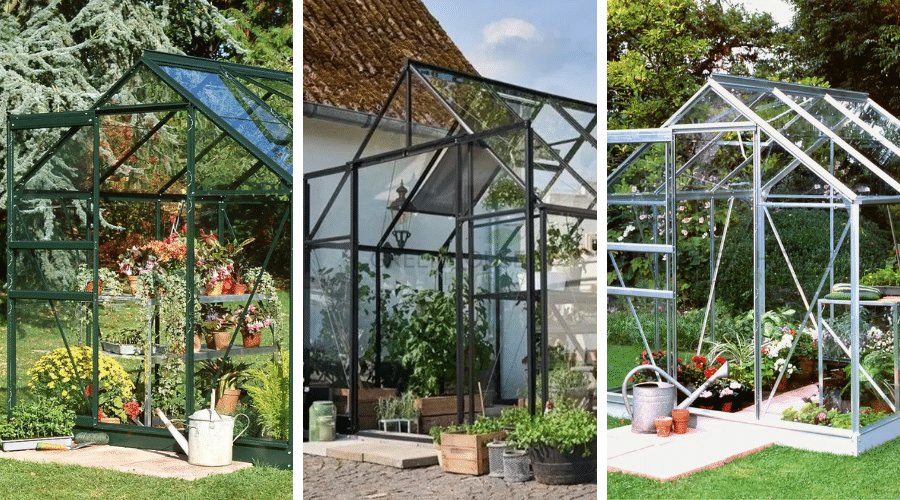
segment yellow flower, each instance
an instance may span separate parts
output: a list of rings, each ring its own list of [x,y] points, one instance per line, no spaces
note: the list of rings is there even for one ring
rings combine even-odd
[[[68,396],[68,392],[67,390],[63,390],[61,394],[64,398]]]
[[[54,388],[55,384],[56,383],[52,381],[48,383],[48,388]]]

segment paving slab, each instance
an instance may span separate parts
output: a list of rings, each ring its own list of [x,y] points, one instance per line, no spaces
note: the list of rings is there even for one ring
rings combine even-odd
[[[700,418],[696,428],[689,428],[686,434],[672,434],[668,437],[662,438],[652,434],[634,434],[628,426],[607,430],[607,471],[628,473],[662,481],[669,481],[703,470],[718,467],[772,445],[774,439],[763,429],[748,429],[746,424],[709,418]]]
[[[186,456],[169,451],[149,450],[102,445],[95,445],[75,450],[62,451],[50,450],[26,450],[11,452],[0,452],[0,459],[10,459],[43,463],[55,463],[77,465],[157,477],[192,480],[217,474],[229,473],[254,466],[250,463],[233,461],[229,466],[215,467],[207,467],[188,464]]]

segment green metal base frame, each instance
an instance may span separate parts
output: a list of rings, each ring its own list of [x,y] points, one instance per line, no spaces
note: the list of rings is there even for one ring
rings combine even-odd
[[[97,423],[87,416],[76,416],[75,434],[80,431],[103,432],[109,435],[109,444],[115,446],[155,450],[172,451],[183,453],[167,429],[129,425]],[[255,465],[265,465],[287,470],[293,470],[293,456],[291,442],[258,438],[240,438],[234,443],[233,452],[233,460],[253,463]]]

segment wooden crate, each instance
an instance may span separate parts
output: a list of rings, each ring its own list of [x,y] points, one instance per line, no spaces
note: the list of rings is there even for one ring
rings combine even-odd
[[[415,401],[415,407],[420,411],[419,433],[428,434],[433,426],[448,426],[456,423],[457,407],[456,395],[452,396],[442,396],[436,397],[420,398]],[[465,396],[464,403],[465,412],[467,415],[471,408],[468,397],[469,396]],[[480,403],[477,399],[475,403],[476,411],[476,415],[481,414],[481,407]]]
[[[505,439],[507,433],[500,432],[473,435],[467,434],[445,433],[441,435],[441,467],[443,471],[455,473],[475,475],[483,475],[489,472],[489,454],[486,444],[496,439]]]

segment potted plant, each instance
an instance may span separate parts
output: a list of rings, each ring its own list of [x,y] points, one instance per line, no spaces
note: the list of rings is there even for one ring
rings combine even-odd
[[[290,397],[290,354],[288,350],[283,350],[277,358],[268,361],[264,367],[256,367],[249,370],[250,382],[246,387],[248,393],[253,401],[253,407],[258,414],[262,423],[262,433],[275,439],[288,440],[291,418],[289,401]]]
[[[71,447],[75,414],[73,410],[60,403],[44,397],[40,397],[30,402],[22,402],[13,408],[10,419],[0,425],[0,441],[3,451],[11,451],[35,449],[38,443],[60,444]]]
[[[117,296],[122,294],[122,289],[119,283],[115,272],[106,268],[98,268],[98,295],[101,295],[105,289],[107,295]],[[76,274],[76,286],[77,288],[89,293],[93,291],[93,270],[85,264],[81,264]]]
[[[223,306],[215,304],[205,304],[203,307],[202,320],[200,327],[209,348],[219,350],[227,348],[237,325],[235,317],[231,311]]]
[[[237,321],[241,321],[241,330],[244,348],[250,348],[259,347],[261,341],[262,329],[271,326],[274,321],[262,308],[254,304],[250,304],[246,309],[246,314],[243,306],[239,307],[232,312]]]
[[[440,455],[439,461],[442,471],[464,474],[479,475],[485,474],[490,470],[487,443],[506,437],[506,433],[502,428],[502,422],[498,419],[487,417],[481,415],[471,424],[432,427],[429,432]]]
[[[216,359],[203,360],[197,374],[201,380],[202,394],[211,391],[215,376],[221,365],[221,369],[216,387],[216,410],[228,413],[233,413],[241,393],[239,386],[243,385],[248,379],[247,369],[251,366],[246,362],[235,363],[231,358],[220,358]]]
[[[576,484],[596,480],[597,460],[597,421],[595,415],[583,409],[570,407],[558,407],[553,410],[518,423],[514,431],[507,436],[508,445],[517,448],[527,449],[530,456],[535,478],[539,482],[546,484]]]
[[[384,431],[393,432],[414,433],[418,433],[418,422],[419,412],[415,406],[416,397],[412,393],[408,392],[401,397],[395,397],[379,398],[376,407],[376,413],[379,423],[379,429]]]
[[[578,286],[584,267],[584,256],[590,253],[583,245],[583,229],[576,225],[559,225],[551,222],[546,231],[546,260],[550,267],[547,271],[548,287],[559,289],[569,286]],[[540,281],[540,256],[536,253],[534,263],[535,283],[538,289]],[[520,287],[525,288],[525,273],[519,275]],[[524,269],[525,265],[526,254],[520,254],[520,261]]]

